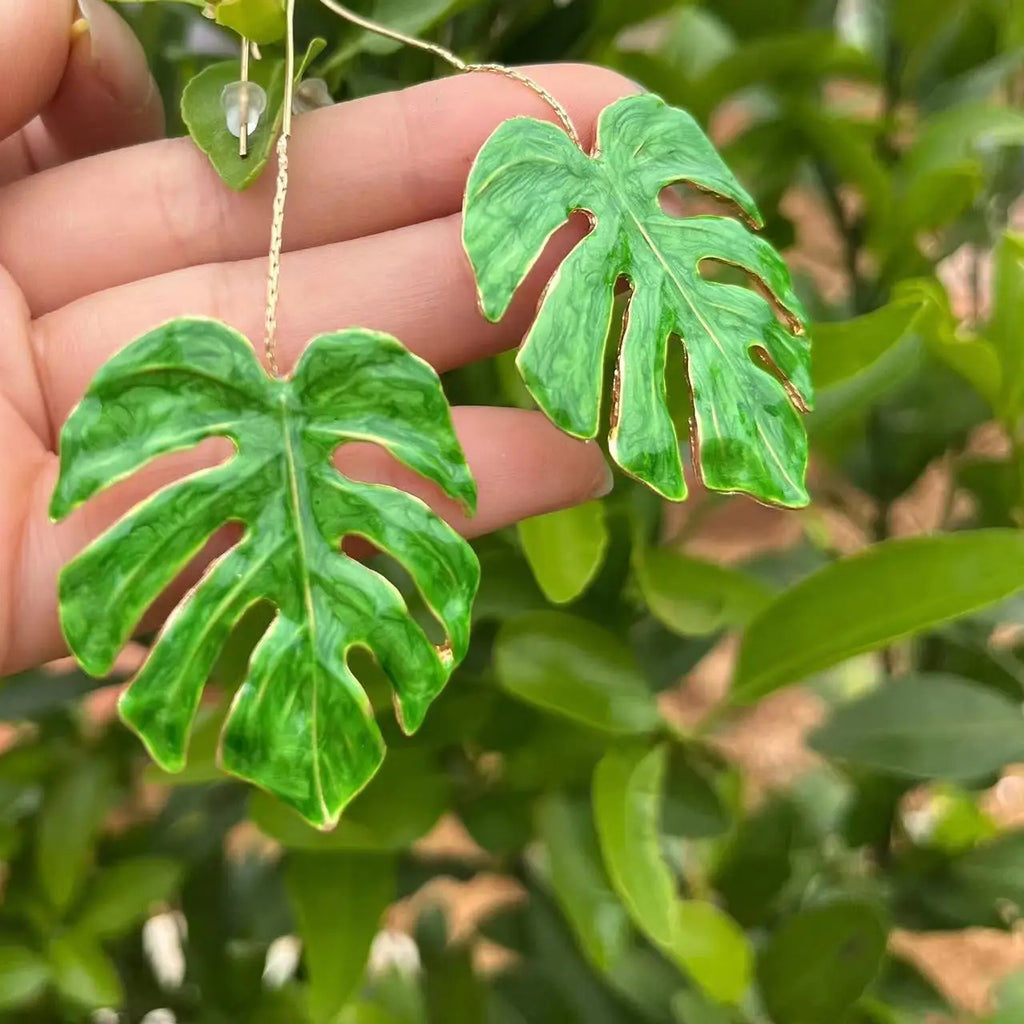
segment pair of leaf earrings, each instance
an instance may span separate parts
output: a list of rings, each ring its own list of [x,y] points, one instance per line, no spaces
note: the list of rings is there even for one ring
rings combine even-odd
[[[130,344],[101,368],[61,433],[61,469],[50,512],[56,520],[161,455],[190,448],[210,437],[229,437],[237,451],[231,460],[162,489],[128,513],[65,568],[59,584],[61,622],[69,647],[88,673],[107,674],[151,605],[224,525],[242,523],[242,539],[213,563],[168,619],[144,666],[119,703],[121,714],[162,768],[181,770],[203,687],[230,632],[253,605],[269,601],[277,613],[255,650],[222,730],[221,767],[273,793],[318,828],[330,828],[383,762],[384,744],[368,697],[346,661],[353,646],[370,650],[391,683],[399,724],[412,734],[469,648],[471,612],[481,570],[471,546],[419,500],[395,488],[358,482],[335,469],[333,456],[346,442],[372,442],[473,512],[477,495],[437,373],[390,336],[356,328],[316,337],[287,378],[277,375],[273,349],[294,71],[293,0],[288,0],[287,78],[267,314],[268,374],[247,339],[220,322],[176,319]],[[617,101],[600,114],[595,150],[586,154],[563,107],[518,72],[501,69],[550,101],[563,125],[521,116],[501,124],[480,151],[469,177],[464,209],[464,242],[486,318],[498,322],[554,232],[577,211],[587,212],[593,228],[556,269],[518,356],[519,371],[540,408],[564,431],[581,439],[597,437],[605,385],[604,358],[618,284],[631,287],[612,391],[610,452],[623,470],[672,501],[687,496],[679,443],[665,394],[669,340],[682,338],[692,405],[692,457],[706,486],[792,507],[805,504],[806,438],[798,413],[812,404],[808,343],[786,265],[771,245],[728,216],[672,217],[658,203],[665,187],[683,181],[732,203],[753,227],[761,222],[756,208],[692,117],[648,93]],[[403,565],[448,638],[440,648],[430,641],[391,582],[341,550],[345,538],[362,538]],[[739,266],[765,287],[776,304],[749,288],[703,278],[704,260]]]

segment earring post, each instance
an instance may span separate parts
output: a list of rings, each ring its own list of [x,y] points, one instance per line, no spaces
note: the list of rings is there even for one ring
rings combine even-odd
[[[242,88],[240,95],[240,111],[241,119],[239,139],[239,156],[243,159],[248,158],[248,141],[249,97],[248,88]],[[243,37],[242,42],[241,67],[241,80],[244,84],[249,82],[250,72],[250,45],[249,40]]]

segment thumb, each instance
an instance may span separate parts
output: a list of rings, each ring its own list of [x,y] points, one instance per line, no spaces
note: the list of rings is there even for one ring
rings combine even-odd
[[[54,97],[41,113],[41,122],[45,132],[37,148],[37,163],[45,166],[159,137],[164,132],[164,112],[161,97],[148,67],[144,49],[122,17],[103,0],[78,0],[82,17],[71,26],[71,44],[63,77]]]
[[[73,19],[74,0],[49,0],[27,3],[23,0],[0,0],[0,25],[4,26],[0,38],[0,68],[4,68],[4,88],[0,93],[0,139],[6,138],[30,121],[53,97],[62,78],[70,46],[69,27]]]
[[[0,0],[0,22],[6,29],[0,40],[0,67],[12,66],[12,89],[0,96],[0,139],[25,124],[19,136],[0,141],[0,185],[29,173],[83,156],[160,137],[165,127],[161,98],[147,66],[145,52],[124,19],[102,0],[48,0],[42,3],[19,0]]]

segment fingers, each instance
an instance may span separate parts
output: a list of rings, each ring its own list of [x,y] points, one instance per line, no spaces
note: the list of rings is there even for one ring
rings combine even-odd
[[[454,410],[455,425],[479,487],[479,513],[469,521],[433,486],[400,466],[378,449],[362,445],[339,452],[338,465],[352,477],[394,485],[422,497],[468,536],[487,533],[523,519],[586,501],[609,491],[612,479],[599,448],[564,436],[540,414],[517,410],[467,407]],[[0,671],[4,676],[65,654],[59,629],[56,602],[58,572],[64,564],[121,515],[160,486],[220,460],[227,454],[225,447],[214,445],[159,463],[94,500],[57,527],[48,522],[47,506],[56,476],[56,460],[51,458],[37,468],[35,483],[20,492],[28,503],[17,578],[11,582],[18,596],[0,622],[0,651],[6,651]],[[188,583],[187,573],[176,590]]]
[[[0,0],[0,66],[3,70],[3,88],[0,92],[0,139],[5,139],[31,120],[52,98],[61,80],[70,44],[70,29],[73,17],[74,0],[47,0],[41,3],[22,0]]]
[[[390,333],[442,372],[516,346],[527,330],[543,283],[583,229],[573,225],[554,241],[504,319],[497,325],[488,324],[479,312],[472,272],[461,246],[461,218],[457,215],[374,236],[288,254],[282,264],[282,301],[279,318],[278,352],[281,365],[286,371],[315,335],[355,325]],[[34,362],[46,404],[45,414],[32,420],[52,424],[47,444],[53,448],[55,434],[101,364],[131,340],[181,312],[224,320],[262,348],[266,258],[235,263],[196,267],[123,286],[85,298],[36,321],[33,330]]]
[[[144,50],[121,15],[102,0],[78,0],[83,16],[72,24],[70,20],[59,25],[65,62],[60,65],[57,82],[49,86],[50,97],[32,122],[0,144],[0,186],[21,177],[84,156],[161,137],[164,129],[164,115],[161,97],[148,68]]]
[[[0,259],[22,287],[34,315],[45,313],[88,293],[188,266],[253,258],[267,250],[274,174],[267,174],[248,193],[231,193],[189,140],[171,140],[93,159],[21,181],[0,192]],[[551,110],[525,87],[495,75],[463,75],[310,113],[298,119],[292,147],[292,178],[285,243],[292,251],[368,235],[454,214],[460,209],[468,171],[480,146],[503,119],[521,114],[552,118]],[[618,75],[598,68],[565,65],[536,69],[536,78],[567,104],[583,136],[590,141],[601,109],[636,88]],[[103,239],[103,259],[96,259],[96,244]]]

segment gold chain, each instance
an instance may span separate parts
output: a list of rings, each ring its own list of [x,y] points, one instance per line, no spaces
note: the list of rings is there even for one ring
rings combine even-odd
[[[294,89],[295,59],[294,16],[295,0],[286,0],[287,28],[285,90],[282,129],[277,145],[278,170],[272,223],[266,298],[265,333],[265,351],[268,364],[275,377],[279,375],[276,343],[285,209],[289,184],[288,147],[292,129],[292,106]],[[582,149],[582,141],[565,107],[545,88],[522,72],[497,64],[470,64],[441,46],[409,36],[356,14],[335,0],[320,0],[327,8],[358,27],[400,43],[435,55],[460,72],[467,73],[478,72],[496,74],[526,86],[551,108],[576,146]]]
[[[294,17],[295,0],[287,0],[286,16],[287,24],[285,91],[281,134],[277,143],[278,171],[272,223],[266,298],[265,333],[265,349],[267,361],[274,376],[279,376],[279,367],[276,350],[277,320],[280,290],[281,261],[286,204],[289,182],[288,147],[292,129],[292,106],[294,94],[295,60]]]
[[[415,38],[384,26],[351,11],[336,0],[321,0],[322,4],[344,19],[368,31],[400,43],[435,55],[460,72],[480,72],[497,74],[524,85],[550,106],[575,144],[582,149],[581,139],[565,107],[541,85],[522,72],[497,64],[475,64],[467,63],[450,51],[436,44]]]

